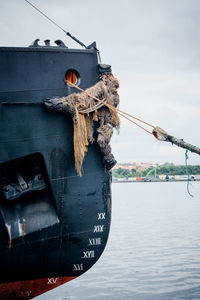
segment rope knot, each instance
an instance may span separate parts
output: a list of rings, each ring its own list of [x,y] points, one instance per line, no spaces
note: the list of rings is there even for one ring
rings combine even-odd
[[[152,133],[155,137],[157,139],[160,141],[167,141],[167,139],[168,135],[166,131],[165,131],[161,128],[157,126],[153,129]]]

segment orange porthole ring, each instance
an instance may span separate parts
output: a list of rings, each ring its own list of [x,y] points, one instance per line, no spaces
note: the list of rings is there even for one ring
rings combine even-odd
[[[65,74],[65,80],[68,86],[72,86],[70,84],[70,82],[76,85],[79,85],[80,81],[80,77],[79,73],[75,70],[73,69],[69,69]]]

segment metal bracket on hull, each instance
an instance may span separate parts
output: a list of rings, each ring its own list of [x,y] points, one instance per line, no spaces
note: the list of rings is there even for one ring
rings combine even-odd
[[[59,223],[59,220],[53,204],[50,186],[48,182],[48,176],[45,168],[45,164],[42,155],[39,153],[33,153],[33,154],[19,158],[0,164],[0,210],[3,216],[4,221],[4,225],[7,229],[9,237],[9,246],[10,248],[13,240],[54,225]]]
[[[46,188],[46,185],[43,177],[41,173],[40,173],[36,175],[32,178],[24,180],[24,179],[20,173],[15,174],[17,175],[18,183],[11,183],[7,185],[3,186],[3,195],[5,196],[6,200],[13,200],[18,198],[21,196],[34,191],[38,191],[42,190]]]

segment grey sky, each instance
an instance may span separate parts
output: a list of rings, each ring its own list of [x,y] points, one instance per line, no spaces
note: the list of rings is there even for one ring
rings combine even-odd
[[[29,0],[65,29],[88,45],[95,39],[101,52],[102,61],[112,65],[113,73],[120,81],[120,95],[121,101],[120,108],[132,114],[164,129],[170,134],[183,139],[195,145],[200,146],[199,136],[200,94],[199,76],[200,72],[200,0],[100,0],[69,1],[59,0]],[[61,31],[39,14],[23,0],[0,1],[0,46],[27,46],[37,37],[42,41],[49,38],[53,41],[61,38],[69,47],[78,48],[76,44],[64,35]],[[163,163],[167,161],[184,164],[184,150],[163,142],[159,142],[153,137],[147,134],[127,121],[122,120],[120,134],[115,134],[112,142],[113,152],[119,162],[144,162]],[[191,153],[189,163],[194,164],[199,164],[199,156]]]

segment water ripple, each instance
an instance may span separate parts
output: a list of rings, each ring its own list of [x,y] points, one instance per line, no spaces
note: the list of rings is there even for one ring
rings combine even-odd
[[[37,298],[40,299],[49,299],[88,300],[92,299],[99,300],[175,300],[183,299],[194,300],[200,300],[200,199],[191,199],[186,195],[184,183],[173,183],[166,185],[157,183],[155,184],[139,185],[129,184],[117,184],[113,185],[113,206],[111,231],[109,241],[105,251],[102,257],[92,269],[77,279],[57,289]],[[200,188],[195,181],[194,184],[200,193]]]

